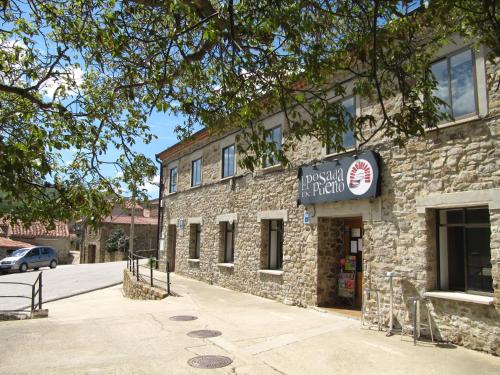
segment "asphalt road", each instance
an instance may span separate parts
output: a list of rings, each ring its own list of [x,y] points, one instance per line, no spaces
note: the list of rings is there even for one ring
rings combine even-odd
[[[90,264],[66,265],[61,265],[54,269],[44,267],[37,271],[30,271],[23,273],[13,273],[0,276],[0,296],[11,295],[20,295],[31,296],[31,287],[22,285],[2,284],[2,282],[20,282],[33,284],[41,271],[43,274],[42,278],[43,282],[42,294],[43,300],[47,302],[114,285],[123,282],[123,270],[126,266],[126,261],[117,262]],[[13,298],[0,298],[0,310],[15,310],[31,304],[31,299]]]

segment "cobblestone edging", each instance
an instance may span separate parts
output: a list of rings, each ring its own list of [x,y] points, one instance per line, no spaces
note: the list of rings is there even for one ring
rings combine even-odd
[[[124,269],[123,289],[124,295],[130,299],[145,300],[158,300],[163,299],[167,297],[167,292],[158,288],[152,287],[148,285],[143,282],[136,280],[130,271]]]
[[[18,320],[22,320],[29,319],[29,313],[0,313],[0,321]]]

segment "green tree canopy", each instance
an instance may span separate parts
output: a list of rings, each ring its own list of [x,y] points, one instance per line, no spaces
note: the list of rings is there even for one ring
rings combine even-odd
[[[369,140],[359,129],[370,126],[373,134],[384,134],[402,145],[409,135],[422,134],[425,127],[437,124],[444,116],[436,109],[440,101],[432,95],[435,81],[428,68],[434,52],[456,32],[472,43],[489,45],[492,59],[500,54],[499,12],[496,0],[416,1],[343,0],[338,1],[316,0],[218,1],[210,0],[0,0],[0,191],[16,203],[15,217],[28,221],[83,216],[94,222],[109,211],[120,181],[124,181],[136,196],[141,196],[136,187],[155,172],[153,162],[131,150],[137,138],[149,142],[153,137],[145,121],[152,110],[184,114],[186,121],[175,129],[181,138],[191,134],[194,124],[201,123],[213,134],[236,128],[242,130],[240,149],[243,166],[252,169],[269,151],[282,163],[287,164],[286,152],[302,137],[313,136],[329,147],[342,148],[338,141],[345,129],[353,129],[361,145]],[[355,94],[378,101],[384,117],[379,121],[368,114],[346,122],[342,106],[328,103],[328,95],[345,95],[345,88],[338,80],[353,79]],[[272,109],[285,112],[288,132],[281,151],[264,141],[265,133],[258,118]],[[110,162],[123,172],[123,177],[114,179],[102,174],[102,166]],[[75,149],[75,160],[70,164],[62,164],[57,152]],[[401,106],[390,111],[384,105],[386,98],[401,94]],[[111,147],[122,151],[117,160],[106,160],[105,155]]]
[[[105,247],[108,252],[121,251],[128,251],[129,247],[129,236],[127,236],[124,230],[119,228],[112,231],[109,237],[105,242]]]

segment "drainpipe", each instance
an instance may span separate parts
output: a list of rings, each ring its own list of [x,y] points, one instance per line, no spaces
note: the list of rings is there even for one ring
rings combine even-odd
[[[161,232],[162,230],[161,225],[163,222],[163,201],[162,203],[163,197],[163,166],[162,161],[157,157],[159,156],[155,155],[156,160],[160,165],[160,178],[159,191],[158,214],[158,221],[157,238],[156,260],[157,258],[156,266],[158,269],[159,265],[159,258],[160,240]]]

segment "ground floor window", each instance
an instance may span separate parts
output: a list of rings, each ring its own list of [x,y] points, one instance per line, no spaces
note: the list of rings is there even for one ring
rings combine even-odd
[[[201,241],[201,225],[199,224],[191,224],[190,227],[190,258],[193,259],[199,259],[200,257]]]
[[[487,207],[475,207],[473,208],[459,208],[438,210],[438,219],[439,231],[438,236],[439,282],[441,290],[452,290],[493,293],[490,239],[490,227],[489,212]]]
[[[234,222],[232,223],[228,222],[224,222],[223,224],[224,236],[224,260],[223,258],[224,263],[233,263],[234,261]]]
[[[269,220],[268,245],[268,269],[282,269],[283,263],[283,220]]]

